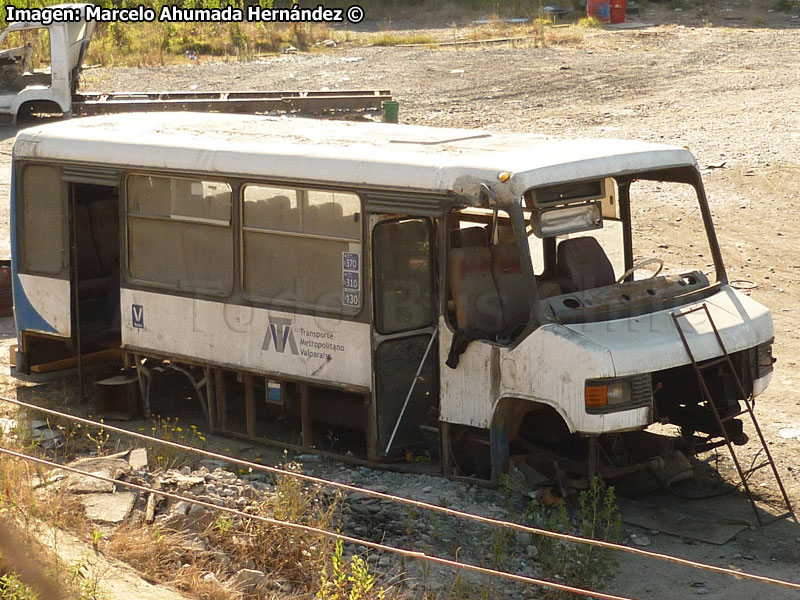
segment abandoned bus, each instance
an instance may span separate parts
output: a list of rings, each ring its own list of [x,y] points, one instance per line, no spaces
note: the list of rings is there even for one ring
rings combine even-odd
[[[668,452],[725,438],[747,442],[738,418],[741,400],[762,393],[771,378],[773,327],[769,310],[729,286],[697,164],[685,148],[617,140],[555,140],[537,136],[396,125],[211,114],[106,115],[21,130],[14,145],[12,199],[13,288],[18,339],[17,368],[24,371],[63,352],[80,353],[115,346],[136,366],[146,397],[153,364],[179,365],[192,379],[212,429],[256,439],[296,422],[304,445],[323,447],[326,426],[360,432],[364,457],[384,463],[427,449],[448,475],[475,475],[496,481],[515,455],[557,456],[577,473],[619,474],[668,451],[643,430],[656,423],[675,426]],[[705,402],[694,368],[700,365],[715,405]],[[728,352],[741,385],[733,385],[731,371],[713,362]],[[235,402],[230,387],[244,390]]]

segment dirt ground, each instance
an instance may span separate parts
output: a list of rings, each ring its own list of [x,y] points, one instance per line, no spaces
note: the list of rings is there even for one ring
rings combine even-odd
[[[703,168],[707,191],[730,279],[742,281],[751,296],[771,309],[776,331],[774,354],[778,361],[770,388],[757,401],[757,415],[794,504],[800,503],[800,405],[795,395],[800,387],[800,315],[795,304],[800,296],[800,224],[795,218],[800,208],[800,21],[791,14],[773,13],[756,20],[744,5],[733,4],[705,18],[687,10],[675,13],[663,5],[655,12],[641,14],[644,21],[666,23],[641,29],[588,31],[583,41],[564,46],[535,47],[531,44],[446,48],[339,48],[323,53],[273,56],[248,63],[195,62],[185,67],[129,69],[92,69],[86,76],[86,89],[113,91],[145,89],[390,89],[400,104],[401,122],[441,126],[479,127],[497,131],[526,131],[565,137],[631,138],[689,146]],[[792,523],[778,523],[759,530],[746,530],[724,546],[712,546],[650,531],[651,550],[796,581],[800,555],[800,527]],[[610,591],[635,598],[689,598],[698,595],[720,598],[797,598],[797,592],[753,584],[647,560],[621,557],[621,567]],[[10,153],[15,129],[0,129],[0,156],[7,166],[0,173],[0,257],[8,254],[8,192]],[[752,518],[745,498],[738,494],[701,503],[703,510],[730,518]],[[643,206],[657,222],[673,221],[679,212],[674,206]],[[755,487],[766,497],[776,497],[765,479],[754,478]],[[11,344],[12,326],[4,325],[5,345]],[[756,446],[752,444],[742,452],[749,460]],[[696,510],[698,502],[683,501],[684,507]],[[676,227],[669,236],[685,235]]]

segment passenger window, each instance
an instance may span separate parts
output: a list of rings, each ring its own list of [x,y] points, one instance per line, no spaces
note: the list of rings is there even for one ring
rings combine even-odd
[[[422,219],[382,222],[375,227],[373,234],[373,249],[375,293],[375,310],[376,328],[382,335],[418,329],[431,325],[433,321],[433,279],[431,266],[432,242],[432,230],[429,222]]]
[[[60,172],[55,167],[40,165],[25,166],[22,175],[22,242],[21,246],[23,267],[25,271],[56,275],[62,271],[64,264],[64,239],[62,226],[63,214]]]
[[[357,195],[344,192],[300,190],[247,183],[243,190],[242,257],[242,283],[245,293],[252,297],[293,307],[302,306],[336,312],[356,313],[361,304],[361,201]]]
[[[256,228],[266,230],[274,230],[296,232],[300,232],[300,217],[297,190],[256,185],[249,185],[244,188],[243,199],[243,225],[247,228]]]
[[[216,294],[228,294],[233,288],[233,233],[231,225],[232,193],[230,185],[224,182],[174,177],[146,175],[130,175],[126,182],[127,231],[128,235],[128,264],[132,278],[185,291],[204,291]]]
[[[360,200],[356,195],[331,192],[308,191],[308,206],[304,216],[303,229],[306,233],[354,239],[360,237]]]

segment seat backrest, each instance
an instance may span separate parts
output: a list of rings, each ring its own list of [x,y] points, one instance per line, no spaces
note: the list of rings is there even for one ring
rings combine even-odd
[[[469,329],[487,332],[497,332],[503,330],[504,322],[502,308],[491,270],[492,257],[488,248],[481,246],[476,247],[456,248],[451,249],[448,258],[448,278],[450,290],[456,309],[456,321],[459,329]]]
[[[514,232],[512,227],[506,226],[498,225],[497,230],[497,244],[515,244],[516,240]]]
[[[511,330],[528,322],[530,315],[530,301],[528,285],[523,274],[519,249],[517,245],[513,243],[494,245],[490,247],[492,275],[496,286],[504,317],[504,329]]]
[[[451,248],[462,248],[484,246],[488,246],[488,230],[482,226],[474,226],[461,229],[455,229],[451,231],[450,236]]]
[[[89,203],[87,207],[90,227],[93,240],[102,271],[104,276],[111,275],[116,269],[119,262],[120,251],[119,244],[119,203],[116,195],[102,200]]]
[[[615,281],[614,270],[607,256],[598,241],[592,237],[579,237],[562,241],[558,246],[557,255],[557,274],[562,293],[577,292],[613,284]]]

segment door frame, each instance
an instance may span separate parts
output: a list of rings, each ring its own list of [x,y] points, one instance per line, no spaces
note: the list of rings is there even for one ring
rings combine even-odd
[[[438,331],[440,304],[440,283],[441,269],[437,266],[440,259],[439,247],[439,230],[441,226],[439,217],[429,214],[394,214],[379,212],[370,212],[366,214],[367,237],[368,273],[371,316],[370,320],[371,332],[371,355],[373,379],[372,384],[373,393],[370,409],[370,430],[368,434],[368,452],[371,460],[386,459],[385,446],[382,447],[379,429],[379,400],[377,352],[380,346],[386,342],[416,337],[424,335],[435,338]],[[387,334],[378,332],[376,316],[380,300],[376,295],[378,286],[374,276],[375,256],[374,231],[379,224],[413,219],[427,222],[430,234],[431,293],[430,308],[430,324],[423,327]],[[433,362],[435,388],[436,392],[434,400],[438,410],[439,398],[439,360],[438,343],[432,340],[425,360],[427,364]]]

